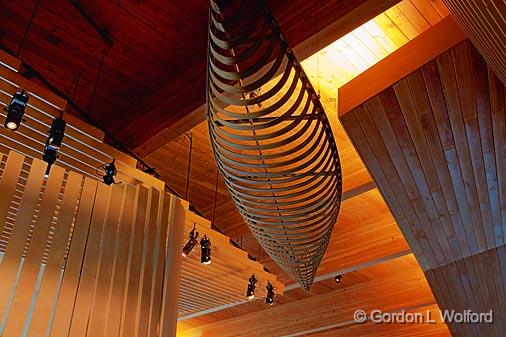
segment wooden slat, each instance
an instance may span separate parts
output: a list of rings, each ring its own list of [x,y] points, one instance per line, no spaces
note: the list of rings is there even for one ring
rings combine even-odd
[[[153,279],[153,272],[154,250],[157,231],[158,215],[160,211],[160,192],[154,189],[150,189],[148,201],[149,208],[148,208],[146,220],[146,235],[143,246],[142,253],[141,275],[140,286],[138,311],[136,325],[136,337],[147,336],[148,331],[149,315],[151,304],[151,291]]]
[[[126,187],[124,202],[121,217],[121,223],[118,230],[118,237],[117,248],[112,269],[112,278],[106,325],[105,336],[117,336],[119,332],[122,311],[125,292],[125,288],[127,273],[127,269],[124,267],[128,265],[129,252],[131,237],[135,223],[134,211],[136,204],[136,189],[130,186]]]
[[[163,192],[160,196],[159,216],[157,230],[157,239],[153,257],[154,273],[154,282],[152,283],[151,300],[151,304],[149,312],[148,331],[148,337],[157,337],[158,335],[159,323],[161,315],[161,309],[163,297],[162,295],[164,278],[165,264],[164,262],[166,253],[169,248],[167,244],[167,238],[169,227],[169,216],[171,211],[176,211],[170,209],[170,200],[171,196]],[[174,293],[174,288],[165,290],[165,294],[169,294]]]
[[[142,252],[145,235],[146,219],[148,207],[148,189],[139,185],[137,189],[134,227],[129,249],[129,258],[127,268],[127,282],[123,307],[120,331],[120,336],[125,337],[131,337],[135,336],[136,326],[136,320],[139,304],[139,298],[141,271],[142,257]]]
[[[89,178],[85,178],[78,209],[77,217],[74,224],[71,243],[64,274],[52,327],[50,337],[67,337],[69,333],[74,310],[74,306],[80,280],[82,263],[83,263],[86,245],[89,234],[90,222],[92,215],[95,198],[95,194],[97,191],[97,182]]]
[[[125,185],[112,185],[110,201],[108,205],[107,214],[105,218],[103,232],[100,244],[100,256],[97,262],[98,266],[96,282],[96,286],[93,295],[93,299],[87,329],[87,335],[92,336],[105,336],[105,331],[108,314],[108,304],[111,295],[110,291],[114,267],[114,257],[118,248],[117,244],[118,226],[120,225],[122,205],[125,197]]]
[[[17,58],[2,50],[0,50],[0,62],[13,69],[14,70],[19,71],[19,70],[21,66],[21,60]]]
[[[76,173],[71,172],[68,177],[61,207],[59,212],[54,231],[54,236],[52,241],[47,263],[46,264],[36,304],[33,310],[33,314],[28,334],[29,337],[45,337],[49,327],[49,323],[53,321],[54,310],[56,305],[57,291],[60,287],[62,274],[62,266],[65,266],[66,261],[64,259],[68,242],[68,238],[71,232],[76,209],[81,192],[81,188],[83,177]]]
[[[21,203],[18,210],[12,233],[2,260],[0,266],[0,275],[2,275],[2,281],[0,284],[0,315],[4,315],[7,307],[10,293],[15,282],[19,265],[24,251],[26,240],[32,220],[33,214],[36,210],[43,179],[45,170],[45,163],[39,160],[35,160],[32,164],[26,185],[24,189]],[[17,177],[10,176],[11,179]]]
[[[503,122],[505,113],[505,90],[494,73],[489,69],[488,74],[490,93],[491,114],[493,135],[494,139],[494,151],[496,155],[497,173],[504,172],[506,171],[506,147],[503,141],[506,137],[506,123]],[[503,235],[506,235],[506,178],[498,174],[498,196],[500,205],[502,225],[503,225]]]
[[[11,151],[7,159],[2,175],[0,179],[0,189],[2,192],[0,196],[0,234],[4,231],[5,221],[8,211],[10,206],[11,198],[16,188],[16,186],[25,157],[17,152]]]
[[[180,286],[182,257],[180,248],[183,244],[183,226],[180,226],[181,223],[185,223],[185,215],[188,211],[188,204],[181,201],[173,196],[170,196],[170,215],[168,223],[168,229],[167,248],[165,262],[164,281],[163,288],[166,295],[172,289],[176,289]],[[179,297],[177,293],[174,297],[164,296],[162,303],[162,307],[160,325],[160,337],[167,337],[175,335],[177,327],[178,305]]]
[[[50,228],[52,224],[53,218],[58,202],[58,198],[62,183],[65,170],[59,167],[54,167],[51,171],[47,180],[43,196],[40,207],[40,211],[37,217],[37,223],[32,234],[27,255],[24,262],[23,268],[17,283],[15,296],[15,300],[11,308],[4,332],[6,336],[14,336],[17,332],[22,331],[34,295],[32,290],[36,288],[38,276],[41,269],[45,245],[48,238]]]
[[[109,205],[110,194],[110,188],[103,184],[99,184],[96,195],[93,210],[90,227],[80,279],[77,296],[76,296],[73,316],[70,330],[69,337],[85,337],[93,298],[95,290],[99,264],[101,239],[107,210]]]

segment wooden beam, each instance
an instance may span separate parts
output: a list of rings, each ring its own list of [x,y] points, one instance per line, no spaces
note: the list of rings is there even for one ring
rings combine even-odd
[[[370,181],[343,192],[341,200],[341,202],[343,202],[354,197],[358,196],[362,194],[370,191],[376,188],[377,188],[376,183],[372,180]]]
[[[361,104],[379,93],[384,89],[392,85],[400,79],[406,76],[445,51],[453,47],[466,38],[465,34],[451,17],[447,17],[414,39],[409,42],[387,57],[339,89],[339,105],[338,109],[339,117],[341,117]]]
[[[4,66],[14,71],[18,72],[20,69],[22,64],[21,60],[2,50],[0,50],[0,65]]]
[[[319,31],[319,33],[312,36],[293,48],[294,51],[299,61],[304,60],[348,33],[401,1],[399,0],[369,0],[352,10]],[[181,134],[206,120],[206,111],[205,104],[204,104],[192,112],[167,127],[154,136],[135,148],[134,152],[142,158],[148,155],[174,139]]]
[[[383,263],[394,260],[401,257],[409,255],[412,253],[411,250],[406,250],[387,256],[365,262],[366,263],[361,263],[354,266],[343,269],[337,270],[334,272],[323,275],[316,276],[314,280],[315,283],[327,280],[333,278],[337,275],[342,275],[353,272],[358,271],[370,267]],[[288,291],[294,289],[300,288],[300,284],[295,283],[285,287],[285,291]]]

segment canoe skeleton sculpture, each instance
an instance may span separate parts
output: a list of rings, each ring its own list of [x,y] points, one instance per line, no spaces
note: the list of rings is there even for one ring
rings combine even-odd
[[[279,29],[269,10],[262,1],[243,0],[218,1],[210,0],[207,84],[207,113],[210,138],[218,169],[237,208],[262,247],[276,263],[307,290],[311,287],[318,266],[327,247],[340,208],[342,177],[337,149],[330,125],[317,94]]]

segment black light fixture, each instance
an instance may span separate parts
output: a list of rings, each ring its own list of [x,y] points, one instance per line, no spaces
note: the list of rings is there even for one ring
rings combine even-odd
[[[194,226],[190,233],[189,234],[189,239],[188,241],[183,248],[182,255],[183,257],[187,257],[195,246],[197,244],[198,232]]]
[[[18,129],[20,125],[23,120],[23,116],[29,99],[28,95],[23,90],[16,92],[13,96],[10,103],[4,109],[7,113],[4,125],[7,128],[14,131]]]
[[[62,139],[63,141],[66,125],[66,121],[60,118],[55,118],[52,122],[51,127],[49,131],[49,135],[46,143],[46,147],[50,147],[50,148],[59,150],[62,144]]]
[[[336,275],[335,278],[335,282],[339,284],[340,283],[341,283],[343,276],[341,275]]]
[[[201,263],[207,265],[211,263],[211,242],[209,238],[205,235],[204,236],[200,241],[201,247]]]
[[[270,281],[269,280],[266,287],[267,293],[266,300],[266,304],[271,305],[275,304],[274,303],[274,299],[276,295],[274,289],[275,291],[275,289],[274,285],[270,283]]]
[[[50,171],[51,167],[54,163],[56,160],[58,156],[57,150],[55,149],[51,149],[47,147],[45,147],[43,157],[42,156],[43,161],[47,163],[47,166],[45,174],[45,178],[48,178],[49,176]]]
[[[255,292],[256,284],[258,281],[258,279],[255,274],[251,274],[253,275],[249,278],[249,283],[247,287],[246,297],[251,300],[254,299],[255,295]]]
[[[115,159],[113,159],[113,161],[108,164],[102,166],[103,170],[105,171],[105,175],[103,177],[103,183],[107,185],[115,184],[114,178],[117,174],[117,170],[115,166]]]
[[[65,131],[66,123],[63,119],[59,118],[55,118],[52,122],[48,137],[45,144],[43,157],[42,158],[48,165],[45,174],[46,179],[49,175],[50,169],[58,157],[58,152],[61,146]]]

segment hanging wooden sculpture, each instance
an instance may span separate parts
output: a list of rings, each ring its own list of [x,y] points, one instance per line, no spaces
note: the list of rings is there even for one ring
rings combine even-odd
[[[317,94],[279,29],[269,10],[262,1],[211,1],[208,51],[207,90],[208,122],[211,141],[217,165],[237,208],[265,251],[292,277],[308,290],[312,283],[318,266],[326,249],[340,208],[341,192],[341,171],[338,154],[330,125]]]

